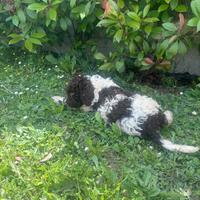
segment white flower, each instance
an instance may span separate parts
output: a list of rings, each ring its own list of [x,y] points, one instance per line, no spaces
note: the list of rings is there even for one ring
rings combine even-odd
[[[159,158],[161,156],[161,152],[160,152],[157,154]]]
[[[28,87],[24,89],[27,91],[30,89]]]
[[[64,77],[64,75],[60,75],[59,77],[59,75],[56,77],[60,79]]]
[[[16,95],[19,93],[17,91],[13,93]]]
[[[59,66],[55,65],[55,69],[56,68]]]
[[[19,61],[18,63],[20,66],[21,62],[21,61]]]
[[[183,95],[183,92],[180,92],[180,95]]]
[[[37,91],[34,93],[38,94],[38,91]]]
[[[150,149],[153,149],[153,146],[149,146]]]
[[[87,151],[90,149],[87,147],[86,146],[84,150]]]
[[[27,119],[28,117],[29,116],[24,116],[23,119]]]
[[[22,95],[23,93],[24,92],[19,92],[19,95]]]
[[[52,68],[48,68],[48,71],[52,70],[50,69]]]
[[[196,115],[195,116],[198,114],[196,113],[198,112],[194,111],[193,110],[192,115]]]
[[[34,87],[38,88],[38,85],[37,85]]]

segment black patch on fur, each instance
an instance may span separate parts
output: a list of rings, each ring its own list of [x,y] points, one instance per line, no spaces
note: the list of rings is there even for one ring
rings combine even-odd
[[[108,121],[109,123],[113,123],[117,121],[118,120],[120,120],[125,117],[129,117],[131,114],[131,109],[130,111],[131,105],[131,99],[126,98],[126,99],[119,101],[117,105],[113,107],[112,112],[107,115]]]
[[[122,94],[128,97],[129,96],[133,95],[133,93],[128,92],[124,90],[121,88],[114,86],[110,86],[112,87],[102,89],[99,93],[99,98],[98,102],[97,102],[93,105],[93,109],[96,110],[100,107],[99,106],[103,105],[104,101],[105,103],[106,98],[109,98],[110,99],[114,97],[118,94]]]
[[[162,144],[160,142],[161,137],[159,131],[166,123],[165,116],[161,111],[156,114],[148,117],[148,119],[140,126],[142,129],[142,131],[139,131],[142,133],[142,137],[145,139],[151,140],[156,143],[158,144]]]
[[[67,96],[66,100],[66,104],[71,107],[79,107],[83,105],[90,106],[92,101],[94,97],[94,89],[90,81],[85,77],[81,75],[76,75],[76,76],[72,78],[72,79],[69,83],[66,89],[66,96]]]
[[[83,105],[90,106],[92,102],[92,101],[94,98],[94,88],[91,82],[91,81],[86,78],[84,78],[80,84],[80,94],[81,100],[83,104]]]

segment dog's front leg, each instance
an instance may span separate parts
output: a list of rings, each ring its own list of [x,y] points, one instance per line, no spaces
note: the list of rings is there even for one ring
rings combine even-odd
[[[53,96],[51,97],[54,102],[59,105],[64,103],[64,100],[65,98],[61,96]]]

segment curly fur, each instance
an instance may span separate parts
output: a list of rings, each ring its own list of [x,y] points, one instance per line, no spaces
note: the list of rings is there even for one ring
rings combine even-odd
[[[108,123],[116,123],[122,131],[130,135],[134,135],[139,136],[145,139],[149,139],[167,149],[173,151],[177,151],[187,153],[193,153],[199,150],[199,148],[191,146],[174,144],[168,140],[163,139],[160,135],[159,131],[163,126],[168,125],[172,123],[173,117],[172,112],[168,111],[163,111],[160,105],[156,101],[151,98],[144,95],[137,94],[131,93],[126,91],[121,88],[109,78],[104,78],[98,75],[89,76],[77,75],[73,77],[66,89],[66,104],[71,107],[80,107],[85,111],[89,111],[93,110],[99,112],[101,117]]]

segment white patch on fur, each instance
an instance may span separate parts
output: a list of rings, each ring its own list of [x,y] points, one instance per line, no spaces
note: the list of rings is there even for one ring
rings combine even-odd
[[[99,107],[97,111],[99,112],[102,118],[106,121],[107,121],[107,116],[113,109],[113,107],[117,105],[119,101],[123,100],[128,97],[125,97],[127,96],[121,94],[117,94],[116,96],[110,99],[108,98],[106,98],[105,103]]]
[[[160,108],[160,105],[154,100],[153,99],[143,95],[142,95],[137,94],[129,98],[133,99],[132,100],[132,103],[130,109],[132,112],[130,117],[126,117],[117,122],[118,126],[126,133],[130,135],[135,135],[139,136],[141,135],[140,131],[143,130],[140,128],[143,123],[147,120],[148,116],[150,116],[158,113]]]
[[[173,113],[170,111],[168,110],[164,112],[164,114],[166,118],[168,125],[172,124],[173,120]]]
[[[174,151],[186,153],[194,153],[200,150],[198,149],[200,148],[196,147],[187,145],[183,145],[175,144],[170,141],[165,139],[161,139],[160,142],[161,142],[163,147],[171,151]]]
[[[94,75],[92,76],[86,76],[91,82],[94,88],[94,98],[91,104],[91,106],[95,104],[94,103],[98,102],[99,98],[99,93],[102,89],[111,87],[112,86],[120,87],[118,85],[113,82],[110,78],[106,78],[106,79],[98,75]]]
[[[53,96],[51,97],[53,101],[57,104],[61,104],[65,102],[64,101],[65,98],[61,96]]]
[[[117,124],[119,128],[121,128],[124,133],[125,131],[125,133],[130,135],[141,136],[140,130],[142,129],[139,126],[140,122],[135,120],[137,119],[133,117],[126,117],[122,119],[117,121],[116,124]]]

